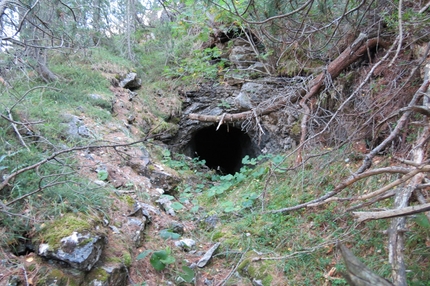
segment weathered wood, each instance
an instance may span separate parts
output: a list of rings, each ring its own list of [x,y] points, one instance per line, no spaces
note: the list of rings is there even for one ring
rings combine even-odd
[[[373,212],[353,212],[353,214],[357,219],[358,222],[361,222],[369,220],[373,220],[389,218],[404,216],[415,214],[423,212],[430,211],[430,203],[429,203],[417,206],[412,206],[399,209],[395,209],[383,211]]]
[[[381,286],[393,286],[393,284],[387,280],[379,276],[374,273],[364,264],[357,258],[354,255],[347,247],[342,244],[338,244],[340,249],[345,263],[346,264],[347,272],[342,274],[347,281],[350,285],[357,286],[372,286],[376,285]]]
[[[392,267],[392,278],[395,285],[400,286],[407,286],[405,258],[404,260],[405,239],[406,219],[402,216],[393,218],[388,232],[389,234],[389,242],[388,246],[389,254],[389,261]],[[426,160],[428,140],[430,133],[429,118],[427,117],[422,120],[426,124],[426,128],[421,133],[417,140],[416,140],[412,149],[412,157],[414,162],[421,165]],[[415,191],[417,185],[421,184],[425,177],[425,173],[419,172],[414,176],[403,190],[397,193],[395,199],[394,206],[398,209],[406,208],[413,191]]]
[[[326,81],[330,82],[338,76],[346,68],[357,60],[370,49],[376,46],[386,46],[388,45],[379,38],[373,38],[366,41],[362,40],[362,36],[360,33],[360,41],[355,41],[353,45],[344,50],[336,59],[327,66],[327,69],[317,76],[312,83],[310,89],[300,101],[300,105],[303,109],[303,117],[301,123],[301,136],[299,146],[297,153],[296,163],[298,164],[302,162],[302,153],[305,141],[308,135],[307,132],[308,119],[311,114],[311,111],[307,103],[312,97],[316,96],[325,85]]]
[[[233,122],[245,120],[255,115],[259,116],[268,114],[272,112],[276,111],[286,104],[290,99],[290,97],[286,97],[278,100],[269,106],[265,108],[256,108],[243,112],[234,114],[226,113],[222,115],[207,115],[194,113],[190,113],[188,116],[189,119],[194,120],[198,120],[204,122],[220,122],[222,116],[224,116],[223,122]]]

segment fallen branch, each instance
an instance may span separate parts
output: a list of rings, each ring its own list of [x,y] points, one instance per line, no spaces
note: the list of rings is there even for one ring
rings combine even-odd
[[[364,178],[375,175],[385,173],[407,173],[411,171],[410,169],[401,167],[389,167],[387,168],[382,168],[370,170],[366,172],[359,174],[353,174],[347,179],[342,182],[334,188],[334,190],[318,198],[308,202],[294,206],[265,212],[266,213],[278,213],[291,211],[300,209],[306,207],[310,207],[318,205],[323,202],[337,194],[350,185]]]
[[[338,244],[340,249],[348,272],[342,274],[350,285],[363,286],[377,285],[382,286],[392,286],[393,284],[387,280],[379,276],[374,273],[364,264],[356,257],[354,255],[347,247],[342,244]]]
[[[423,212],[430,211],[430,203],[425,204],[417,206],[412,206],[399,209],[388,210],[384,211],[372,212],[353,212],[353,214],[356,218],[358,223],[359,222],[365,222],[363,221],[382,219],[389,218],[405,216],[419,213]]]
[[[325,81],[328,76],[331,80],[335,78],[346,68],[361,57],[367,50],[379,45],[382,46],[388,46],[378,38],[373,38],[366,41],[355,42],[341,53],[335,60],[328,65],[326,70],[319,74],[312,83],[309,91],[300,101],[300,106],[304,109],[301,125],[301,130],[300,147],[297,153],[296,163],[301,163],[303,146],[307,136],[307,129],[308,119],[311,113],[311,111],[307,104],[307,101],[318,93],[322,88],[326,86]]]
[[[242,254],[239,260],[236,264],[235,266],[223,280],[216,285],[218,286],[222,286],[226,284],[226,283],[236,271],[242,262],[244,261],[246,253],[247,253],[249,249],[249,245],[248,247]]]
[[[12,114],[10,110],[8,108],[7,112],[8,114],[8,118],[11,123],[11,125],[15,132],[20,142],[27,150],[28,151],[30,151],[29,147],[27,146],[20,133],[18,129],[12,116]]]
[[[0,184],[0,190],[3,190],[9,183],[12,179],[25,172],[35,169],[48,162],[55,159],[60,155],[74,151],[89,149],[102,148],[113,148],[118,147],[129,146],[144,142],[148,138],[144,138],[144,139],[129,143],[114,144],[104,145],[90,145],[70,148],[62,150],[55,152],[46,158],[32,165],[25,167],[14,172],[6,177]]]
[[[394,196],[399,190],[398,188],[394,188],[396,189],[392,189],[379,196],[373,198],[369,201],[363,202],[357,205],[352,206],[345,210],[345,212],[351,212],[355,210],[360,209],[364,207],[368,207],[373,204],[380,201],[387,199]]]
[[[193,113],[188,114],[188,118],[192,120],[196,120],[204,122],[220,122],[222,118],[224,122],[233,122],[245,120],[253,116],[259,116],[268,114],[272,112],[276,111],[284,105],[290,100],[290,97],[286,97],[278,100],[269,106],[261,108],[257,107],[247,111],[239,113],[233,114],[225,113],[221,115],[208,115]]]
[[[395,138],[406,123],[412,112],[412,110],[407,110],[397,122],[396,126],[387,138],[380,144],[367,154],[362,164],[356,172],[354,173],[347,179],[337,186],[336,186],[334,190],[318,198],[311,201],[294,206],[277,210],[266,212],[267,213],[275,213],[286,212],[300,209],[306,207],[315,206],[315,204],[323,204],[325,200],[334,196],[348,186],[362,178],[362,174],[367,174],[366,170],[371,166],[373,158]],[[415,106],[417,101],[421,98],[422,94],[426,92],[430,84],[428,80],[425,80],[413,97],[408,106]],[[389,189],[380,189],[370,194],[355,198],[358,199],[363,199],[375,196]],[[390,187],[391,188],[405,181],[394,181]],[[416,172],[412,176],[421,172],[428,172],[428,169],[420,171],[418,170],[411,171]],[[407,81],[411,79],[414,73],[413,71]],[[408,179],[412,177],[407,177]]]
[[[392,142],[404,127],[412,113],[412,109],[410,109],[405,111],[401,118],[396,122],[396,126],[386,139],[368,153],[365,157],[362,164],[356,172],[357,173],[361,173],[368,169],[371,166],[373,158],[380,152],[390,143]],[[416,106],[418,101],[427,91],[430,83],[428,78],[425,78],[419,89],[415,93],[408,105],[408,107]],[[430,49],[430,43],[429,43],[423,57],[420,60],[416,67],[413,68],[409,76],[405,82],[409,82],[411,80],[416,77],[416,73],[417,71],[425,60]]]
[[[374,197],[383,193],[391,189],[396,186],[401,184],[405,182],[416,175],[425,172],[430,172],[430,165],[424,165],[410,172],[401,178],[396,180],[389,184],[371,193],[359,196],[354,198],[356,200],[365,200]]]

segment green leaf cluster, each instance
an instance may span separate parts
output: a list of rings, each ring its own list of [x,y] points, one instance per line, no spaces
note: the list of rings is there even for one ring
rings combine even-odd
[[[152,265],[155,270],[160,271],[165,269],[168,264],[172,264],[176,261],[175,257],[171,254],[171,249],[169,248],[165,248],[167,249],[155,251],[151,250],[146,250],[137,256],[137,260],[141,260],[148,256],[148,255],[152,253],[150,260],[150,264]]]

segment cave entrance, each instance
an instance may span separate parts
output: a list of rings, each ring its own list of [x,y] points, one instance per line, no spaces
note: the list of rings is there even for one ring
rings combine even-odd
[[[255,158],[258,154],[258,148],[252,141],[248,134],[235,127],[223,125],[217,130],[215,125],[214,125],[200,129],[194,133],[189,144],[189,150],[192,155],[190,156],[206,161],[206,164],[209,168],[214,169],[224,174],[233,174],[239,171],[242,166],[242,158],[247,155],[252,158]]]

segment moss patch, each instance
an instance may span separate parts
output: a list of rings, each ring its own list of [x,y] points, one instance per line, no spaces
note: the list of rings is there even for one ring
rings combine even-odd
[[[105,270],[102,268],[95,268],[87,275],[86,280],[90,282],[96,280],[103,282],[106,282],[109,278],[110,274]]]
[[[270,275],[270,270],[276,268],[273,262],[266,261],[252,262],[252,256],[255,252],[249,252],[244,256],[248,257],[239,265],[238,270],[239,274],[252,280],[261,280],[264,286],[271,285],[273,278],[271,274]]]
[[[43,277],[37,280],[36,285],[39,286],[49,285],[68,286],[75,286],[82,285],[83,280],[84,276],[83,273],[79,272],[75,273],[74,275],[66,273],[59,269],[49,269]]]
[[[74,232],[78,232],[81,233],[87,231],[91,231],[94,227],[97,221],[94,217],[86,216],[87,215],[66,214],[65,216],[57,220],[51,222],[45,225],[39,233],[37,240],[41,243],[46,243],[55,248],[60,246],[60,242],[61,238],[69,236]]]

